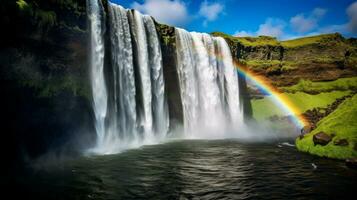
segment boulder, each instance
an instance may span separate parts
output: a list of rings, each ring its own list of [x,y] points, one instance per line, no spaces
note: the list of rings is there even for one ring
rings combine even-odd
[[[328,144],[332,139],[332,137],[327,134],[323,132],[320,132],[316,134],[313,137],[313,141],[316,146],[318,144],[324,146]]]
[[[357,169],[357,158],[349,158],[351,159],[346,159],[345,164],[346,162],[346,166],[353,169]]]
[[[349,144],[347,140],[348,139],[337,139],[334,141],[334,145],[339,146],[348,146]]]

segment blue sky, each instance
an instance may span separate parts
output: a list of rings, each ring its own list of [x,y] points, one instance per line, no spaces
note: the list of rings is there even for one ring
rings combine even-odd
[[[190,31],[206,32],[221,31],[233,35],[242,36],[271,35],[283,40],[304,36],[314,35],[324,33],[339,32],[348,37],[357,37],[357,0],[184,0],[109,0],[128,8],[134,8],[145,14],[152,15],[160,22],[184,28]]]

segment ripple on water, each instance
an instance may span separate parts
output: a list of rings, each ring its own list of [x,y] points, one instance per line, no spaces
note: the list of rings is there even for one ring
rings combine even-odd
[[[147,146],[115,155],[87,157],[77,160],[68,161],[60,167],[53,167],[44,171],[39,171],[32,175],[28,175],[19,186],[31,196],[43,197],[45,199],[278,199],[295,198],[320,199],[344,197],[353,192],[355,188],[357,173],[347,168],[341,162],[318,158],[305,154],[300,153],[290,146],[286,145],[278,147],[279,143],[269,144],[245,144],[234,140],[202,141],[196,140],[192,141],[179,141],[158,145]],[[318,167],[315,171],[310,164],[315,163]]]

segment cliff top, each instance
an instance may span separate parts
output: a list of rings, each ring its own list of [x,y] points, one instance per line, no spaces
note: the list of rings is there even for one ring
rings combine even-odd
[[[227,39],[231,40],[235,42],[238,42],[245,46],[267,46],[265,45],[274,46],[282,46],[286,48],[295,48],[303,46],[318,44],[337,43],[354,41],[354,39],[345,39],[342,35],[338,33],[324,34],[313,36],[299,38],[290,40],[282,41],[277,40],[277,38],[268,36],[248,37],[237,37],[233,36],[220,32],[213,32],[212,35],[217,36],[223,37]]]

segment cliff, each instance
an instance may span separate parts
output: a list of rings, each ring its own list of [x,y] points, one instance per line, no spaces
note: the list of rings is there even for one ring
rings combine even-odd
[[[0,78],[1,96],[0,103],[3,107],[1,119],[3,123],[3,136],[1,148],[10,162],[35,158],[42,154],[51,150],[60,151],[67,151],[74,153],[83,148],[90,145],[94,139],[94,131],[91,104],[90,82],[88,77],[87,49],[88,41],[86,6],[86,0],[59,0],[55,1],[41,0],[20,0],[16,1],[4,1],[0,6],[1,18],[0,25],[7,28],[2,29],[2,36],[0,42]]]
[[[253,71],[258,74],[263,75],[269,78],[275,86],[279,87],[297,84],[300,79],[315,81],[330,81],[340,78],[357,76],[357,52],[356,39],[347,39],[338,33],[321,35],[314,36],[285,41],[279,41],[275,38],[266,36],[252,37],[235,37],[215,31],[212,35],[224,37],[230,45],[235,56],[241,63],[246,65]]]

